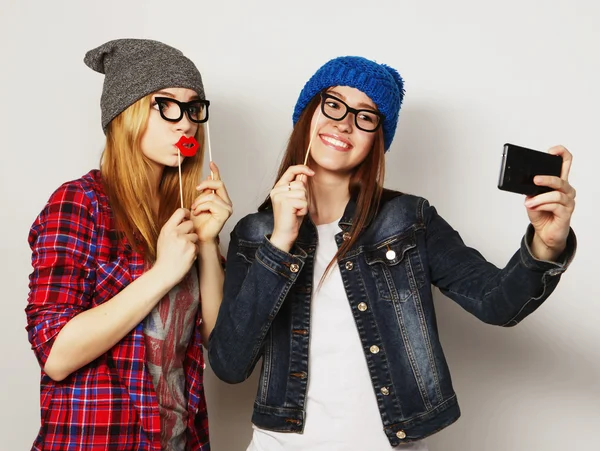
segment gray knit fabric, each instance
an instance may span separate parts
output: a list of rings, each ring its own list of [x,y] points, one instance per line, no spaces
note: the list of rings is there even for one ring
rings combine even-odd
[[[119,39],[110,41],[98,47],[87,52],[84,59],[85,64],[94,70],[105,75],[101,100],[102,120],[102,129],[106,133],[109,122],[131,105],[143,97],[151,93],[162,89],[178,87],[193,89],[201,99],[205,99],[205,95],[201,75],[193,62],[183,55],[181,51],[157,41],[141,39]]]

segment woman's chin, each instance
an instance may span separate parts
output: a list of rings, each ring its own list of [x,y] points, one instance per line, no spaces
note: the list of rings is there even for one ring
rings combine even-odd
[[[179,161],[178,156],[174,156],[165,160],[163,164],[167,167],[176,168],[179,166],[179,162],[180,160],[182,164],[184,162],[185,158],[184,156],[181,156]]]
[[[335,158],[319,158],[314,160],[314,162],[319,169],[329,172],[344,174],[350,171],[346,164],[344,164]]]

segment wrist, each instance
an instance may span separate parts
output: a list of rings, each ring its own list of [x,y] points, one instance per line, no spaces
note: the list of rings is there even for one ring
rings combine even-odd
[[[215,237],[214,238],[210,238],[205,240],[199,240],[196,245],[200,248],[213,248],[218,247],[218,239],[219,238]]]
[[[173,280],[168,275],[157,262],[139,278],[145,277],[153,286],[151,290],[166,294],[177,282]]]
[[[216,238],[210,240],[197,242],[197,254],[199,258],[209,255],[215,254],[219,254],[219,244]]]
[[[276,233],[273,233],[269,239],[272,245],[285,252],[289,252],[291,249],[295,240],[296,239],[289,239],[289,238]]]
[[[550,261],[556,261],[558,258],[564,251],[566,247],[566,242],[556,246],[549,246],[541,239],[537,233],[534,233],[531,244],[531,252],[534,257],[539,260]]]

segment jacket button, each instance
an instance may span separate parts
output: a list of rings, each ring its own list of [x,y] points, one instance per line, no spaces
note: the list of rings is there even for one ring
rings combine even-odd
[[[353,269],[353,263],[351,261],[347,261],[349,262],[346,262],[345,267],[349,271]]]
[[[388,388],[386,387],[382,387],[380,390],[380,391],[384,396],[388,396],[389,394],[390,393]]]
[[[350,233],[346,232],[344,232],[342,237],[344,241],[348,241],[352,238],[351,237]]]
[[[374,345],[373,344],[370,348],[370,352],[373,354],[375,354],[379,353],[380,349],[378,346]]]
[[[359,311],[363,312],[367,310],[368,308],[367,304],[363,302],[360,302],[357,307]]]
[[[401,430],[396,433],[397,438],[402,439],[406,438],[406,433],[402,430]]]
[[[293,262],[290,266],[290,271],[294,273],[297,273],[299,270],[299,265],[294,263]]]
[[[390,250],[387,251],[386,254],[385,253],[387,259],[390,260],[390,261],[395,259],[396,257],[396,252],[390,249]]]

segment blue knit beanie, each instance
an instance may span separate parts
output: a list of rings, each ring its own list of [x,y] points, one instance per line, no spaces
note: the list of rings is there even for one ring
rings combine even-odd
[[[380,64],[362,57],[354,56],[346,56],[332,59],[319,68],[306,84],[300,94],[293,113],[293,125],[297,123],[303,110],[318,93],[325,89],[336,86],[347,86],[355,88],[363,92],[375,103],[379,110],[385,117],[383,124],[384,147],[386,152],[389,148],[394,137],[400,109],[404,95],[404,83],[399,73],[393,68],[384,64]]]

